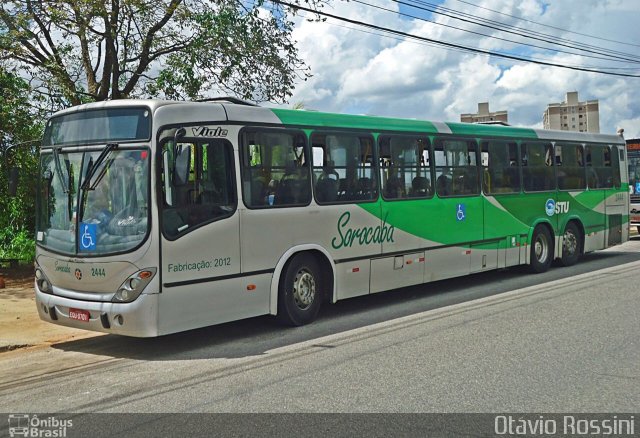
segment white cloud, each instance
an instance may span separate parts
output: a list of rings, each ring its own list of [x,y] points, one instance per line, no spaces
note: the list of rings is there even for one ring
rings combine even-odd
[[[619,126],[624,127],[626,138],[640,137],[640,78],[624,78],[530,64],[526,64],[444,49],[425,44],[368,33],[364,29],[330,20],[322,23],[299,20],[293,34],[302,57],[311,67],[313,78],[298,84],[290,102],[303,102],[306,108],[334,112],[359,113],[440,120],[457,121],[460,113],[476,112],[478,102],[489,101],[491,110],[509,110],[510,124],[540,127],[543,113],[548,103],[563,101],[567,91],[578,91],[581,100],[596,99],[600,100],[600,127],[602,133],[614,133]],[[640,33],[628,31],[637,27],[635,20],[640,12],[640,3],[635,0],[565,0],[561,2],[543,2],[539,0],[484,0],[476,3],[480,6],[559,28],[541,27],[454,0],[446,0],[443,5],[451,9],[553,35],[555,40],[562,38],[618,50],[640,58]],[[431,38],[495,50],[511,48],[513,44],[466,33],[414,19],[409,19],[355,2],[334,1],[326,11],[342,16]],[[576,65],[602,65],[603,61],[582,56],[557,53],[554,57],[538,53],[535,58]],[[470,25],[445,17],[434,15],[429,18],[444,24],[471,29]],[[566,29],[611,40],[626,41],[629,46],[564,32],[558,29]],[[397,8],[398,4],[377,0],[378,5],[388,8]],[[516,39],[515,35],[499,34],[503,38]],[[493,30],[472,28],[486,33],[497,33]],[[609,67],[629,66],[608,62]],[[417,14],[417,10],[406,10],[411,14]],[[546,45],[540,41],[534,44]]]

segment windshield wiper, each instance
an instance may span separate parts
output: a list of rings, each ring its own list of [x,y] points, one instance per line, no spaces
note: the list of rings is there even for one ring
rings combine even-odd
[[[116,143],[108,143],[94,163],[89,163],[86,176],[82,183],[81,188],[83,191],[90,190],[94,190],[98,184],[104,176],[111,160],[106,164],[108,165],[103,166],[95,182],[91,185],[91,181],[96,174],[98,169],[112,150],[117,149],[119,145]]]
[[[54,163],[56,172],[55,172],[58,176],[59,182],[62,188],[64,194],[69,194],[69,189],[63,176],[62,171],[62,167],[60,163],[60,158],[59,156],[60,148],[53,148]]]

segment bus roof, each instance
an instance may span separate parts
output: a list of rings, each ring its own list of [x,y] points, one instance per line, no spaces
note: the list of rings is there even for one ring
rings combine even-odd
[[[279,124],[299,127],[320,128],[354,129],[381,132],[418,132],[428,134],[449,134],[476,137],[498,137],[604,143],[617,144],[626,144],[621,136],[602,134],[547,130],[522,127],[452,122],[444,122],[363,115],[344,114],[254,106],[234,98],[221,98],[215,100],[198,102],[149,99],[129,99],[95,102],[72,107],[56,112],[54,116],[87,110],[136,106],[147,106],[153,112],[163,107],[171,112],[178,111],[197,114],[200,122],[203,114],[212,106],[223,107],[228,121],[237,122]]]

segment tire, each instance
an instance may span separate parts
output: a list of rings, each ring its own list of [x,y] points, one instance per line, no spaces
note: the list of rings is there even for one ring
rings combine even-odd
[[[560,260],[561,266],[571,266],[577,263],[582,253],[582,235],[575,223],[569,222],[566,227],[563,236],[562,254]]]
[[[639,235],[640,233],[640,226],[637,226],[637,231]]]
[[[534,230],[530,250],[530,270],[534,273],[542,273],[548,270],[553,260],[553,243],[551,234],[548,230],[547,227],[539,225]]]
[[[323,285],[319,265],[314,256],[303,253],[295,256],[286,264],[284,276],[280,278],[278,297],[278,318],[282,324],[293,326],[299,326],[307,324],[315,320],[321,307]]]

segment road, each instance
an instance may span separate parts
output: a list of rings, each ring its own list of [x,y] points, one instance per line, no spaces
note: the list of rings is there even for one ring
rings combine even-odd
[[[570,268],[555,267],[545,274],[529,275],[522,267],[353,299],[328,307],[314,324],[296,329],[280,328],[272,318],[262,317],[155,339],[132,339],[109,335],[57,344],[49,348],[6,353],[0,356],[0,412],[483,412],[635,412],[640,404],[640,284],[637,273],[640,268],[640,239],[614,249],[586,255],[578,265]]]

